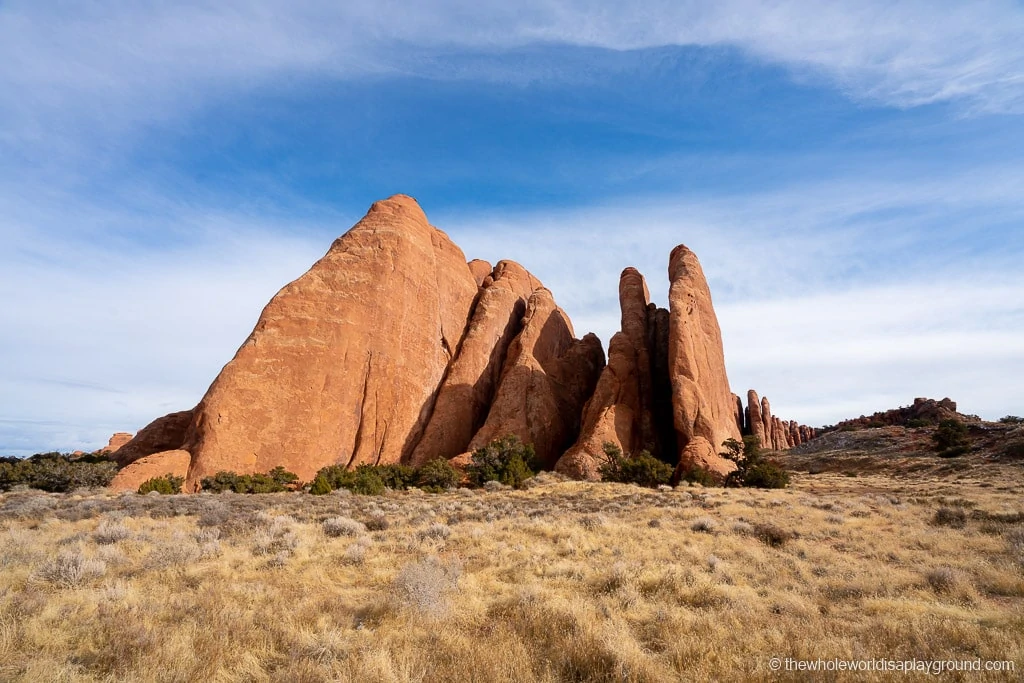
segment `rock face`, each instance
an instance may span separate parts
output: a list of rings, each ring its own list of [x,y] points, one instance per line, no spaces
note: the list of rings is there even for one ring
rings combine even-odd
[[[366,216],[333,244],[328,253],[306,273],[280,291],[265,308],[251,335],[220,373],[197,408],[184,448],[193,455],[188,484],[193,488],[200,478],[224,469],[239,472],[265,471],[280,464],[308,481],[320,467],[330,464],[396,463],[408,458],[433,413],[436,395],[466,327],[477,292],[476,282],[461,251],[445,234],[430,225],[415,200],[401,195],[374,204]]]
[[[543,285],[516,262],[500,261],[494,271],[485,277],[467,330],[438,395],[430,422],[408,462],[416,467],[436,457],[451,458],[464,452],[486,418],[501,376],[510,344],[521,331],[528,300],[533,293]]]
[[[669,294],[669,374],[671,379],[674,422],[679,444],[684,448],[696,437],[702,437],[710,443],[715,451],[725,440],[742,438],[735,417],[735,404],[726,373],[721,334],[707,282],[696,255],[681,244],[675,248],[670,256],[669,277],[671,284]],[[724,460],[718,467],[730,470],[731,463]]]
[[[140,485],[151,478],[164,476],[169,474],[183,478],[187,475],[192,456],[185,450],[172,450],[149,455],[141,458],[121,469],[108,486],[115,491],[137,491]]]
[[[532,443],[539,460],[549,468],[577,437],[583,404],[593,392],[604,363],[604,354],[599,340],[592,334],[575,341],[571,323],[563,311],[556,306],[550,292],[543,287],[531,294],[520,333],[511,344],[503,373],[486,421],[469,444],[468,451],[483,447],[495,439],[512,433],[525,443]]]
[[[139,459],[159,452],[180,449],[184,443],[186,434],[193,417],[193,410],[172,413],[158,418],[142,429],[131,440],[116,451],[112,456],[119,466],[123,467]]]
[[[863,416],[841,422],[828,429],[855,428],[865,428],[889,426],[909,426],[913,423],[922,423],[937,424],[943,420],[954,419],[965,421],[976,421],[980,419],[975,416],[962,415],[957,412],[957,403],[948,398],[938,400],[923,398],[915,398],[912,405],[875,413],[870,416]]]

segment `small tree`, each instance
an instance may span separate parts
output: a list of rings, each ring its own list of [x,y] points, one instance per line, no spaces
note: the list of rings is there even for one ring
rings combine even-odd
[[[784,488],[789,485],[789,475],[780,466],[764,458],[758,437],[754,435],[743,436],[743,443],[731,438],[723,442],[724,451],[720,453],[721,456],[736,463],[737,468],[726,476],[725,485],[733,487]]]
[[[969,451],[968,429],[962,422],[956,419],[948,419],[940,422],[938,427],[932,438],[940,457],[954,457],[962,455]]]
[[[475,486],[480,486],[489,481],[496,481],[515,488],[521,488],[524,482],[534,475],[535,468],[539,468],[532,444],[524,444],[513,434],[493,441],[486,446],[476,450],[473,454],[471,464],[466,467],[466,473],[471,484]]]
[[[673,473],[673,468],[644,450],[634,456],[624,456],[620,447],[610,441],[603,444],[604,460],[599,466],[599,471],[604,481],[623,483],[632,483],[651,488],[655,488],[660,485],[669,483]]]

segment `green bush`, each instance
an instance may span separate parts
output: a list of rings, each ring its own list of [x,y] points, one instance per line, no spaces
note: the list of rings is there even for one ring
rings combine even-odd
[[[779,466],[764,457],[758,437],[751,435],[743,436],[743,443],[730,438],[722,444],[725,450],[719,455],[736,463],[737,468],[726,476],[725,485],[730,487],[785,488],[790,483],[789,474]]]
[[[267,473],[263,473],[240,475],[234,472],[226,471],[219,471],[215,475],[203,478],[200,483],[202,490],[214,493],[221,493],[227,491],[250,494],[267,493],[274,493],[287,491],[297,482],[298,476],[279,466]]]
[[[442,492],[450,488],[457,486],[461,478],[460,473],[446,460],[441,458],[430,461],[423,465],[417,473],[416,484],[422,489],[429,492]]]
[[[914,418],[906,421],[906,427],[911,428],[920,428],[929,427],[935,423],[931,420],[919,418]]]
[[[147,494],[154,491],[161,494],[168,495],[181,493],[184,481],[184,477],[176,476],[169,473],[161,477],[152,478],[142,483],[138,489],[138,494]]]
[[[466,473],[471,485],[480,486],[489,481],[496,481],[515,488],[521,488],[526,480],[534,476],[535,470],[539,468],[532,444],[522,444],[514,434],[493,441],[485,447],[478,449],[473,453],[471,464],[466,467]]]
[[[599,471],[604,481],[623,483],[632,483],[651,488],[670,483],[673,473],[673,467],[653,456],[646,450],[632,456],[624,456],[620,448],[612,442],[606,442],[603,446],[604,460],[599,466]]]
[[[384,465],[376,466],[375,470],[386,488],[394,490],[403,490],[414,484],[416,477],[416,470],[410,466],[398,464]]]
[[[955,457],[967,453],[970,449],[967,426],[957,419],[948,419],[940,422],[936,432],[931,436],[935,446],[935,450],[939,452],[940,457]]]
[[[326,477],[318,473],[314,479],[310,486],[309,493],[316,495],[323,495],[331,493],[334,490]]]
[[[1012,415],[1008,415],[999,419],[999,423],[1006,424],[1024,424],[1024,417],[1021,417]]]
[[[117,465],[104,456],[97,456],[74,458],[70,455],[53,452],[37,454],[25,459],[5,458],[0,462],[0,490],[9,490],[16,486],[22,485],[50,492],[67,492],[79,488],[106,487],[117,473]]]

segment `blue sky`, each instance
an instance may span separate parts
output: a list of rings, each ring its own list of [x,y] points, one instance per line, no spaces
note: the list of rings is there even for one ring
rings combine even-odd
[[[399,192],[413,195],[471,258],[515,258],[541,278],[572,317],[578,334],[593,330],[606,342],[617,326],[617,277],[628,264],[646,273],[655,300],[665,305],[667,254],[679,242],[696,250],[712,283],[734,391],[757,388],[781,415],[815,425],[908,403],[916,396],[952,396],[964,410],[991,418],[1024,410],[1024,45],[1024,8],[1018,2],[736,2],[561,3],[238,1],[176,3],[0,1],[0,325],[0,453],[96,447],[114,430],[134,431],[159,414],[192,406],[250,330],[267,298],[303,271],[377,199]]]

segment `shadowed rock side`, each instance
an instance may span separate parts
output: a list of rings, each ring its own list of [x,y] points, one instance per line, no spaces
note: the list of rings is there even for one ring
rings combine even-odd
[[[492,267],[490,263],[486,261],[478,259],[473,259],[467,264],[478,286],[483,286],[484,281],[492,272]]]
[[[603,370],[594,394],[585,406],[580,437],[558,462],[555,469],[569,476],[587,479],[599,479],[598,466],[605,442],[614,444],[627,454],[646,449],[658,454],[671,448],[671,460],[675,459],[674,444],[662,444],[658,422],[666,413],[655,414],[657,373],[659,368],[667,367],[667,358],[658,363],[655,358],[660,352],[667,354],[667,343],[659,347],[657,329],[658,309],[650,304],[649,292],[643,276],[633,268],[626,268],[620,276],[619,293],[622,330],[613,336],[609,345],[608,363]]]
[[[193,456],[187,484],[191,491],[201,477],[223,470],[242,472],[265,471],[280,464],[308,482],[319,468],[329,464],[397,463],[410,454],[432,414],[435,396],[464,331],[478,289],[461,250],[430,223],[414,199],[399,195],[374,204],[364,218],[331,246],[329,252],[306,273],[280,291],[265,308],[252,334],[220,373],[197,408],[184,448]]]
[[[679,245],[671,253],[669,267],[670,290],[669,295],[669,373],[672,384],[672,409],[680,447],[681,467],[686,465],[682,457],[688,444],[696,437],[702,437],[712,445],[714,452],[705,468],[719,474],[726,474],[734,468],[733,463],[717,456],[717,446],[730,438],[742,438],[735,416],[735,401],[727,379],[721,334],[707,282],[696,256],[685,246]]]
[[[167,475],[186,477],[191,460],[190,454],[183,450],[171,450],[142,457],[118,471],[114,478],[108,486],[115,491],[137,491],[140,485],[150,479]]]
[[[516,262],[502,261],[485,278],[481,278],[482,286],[470,322],[455,359],[438,394],[433,413],[422,438],[409,459],[409,464],[419,466],[434,458],[451,458],[466,451],[471,440],[486,418],[498,384],[510,344],[520,332],[528,301],[533,292],[543,285]]]
[[[180,449],[184,443],[189,426],[193,418],[193,409],[169,414],[156,419],[142,429],[129,441],[114,452],[111,457],[122,468],[139,459],[159,452]]]
[[[525,443],[532,443],[540,461],[549,469],[578,436],[582,407],[593,392],[604,364],[604,351],[596,336],[588,334],[581,340],[576,340],[568,317],[555,303],[550,292],[543,287],[531,294],[522,324],[522,330],[510,346],[506,363],[495,397],[484,424],[470,442],[467,451],[478,449],[498,438],[512,434]]]

